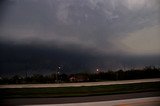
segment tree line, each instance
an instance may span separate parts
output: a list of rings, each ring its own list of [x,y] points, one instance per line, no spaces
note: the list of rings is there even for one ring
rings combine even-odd
[[[71,74],[55,73],[48,75],[35,74],[30,76],[24,76],[16,75],[10,78],[6,77],[0,77],[0,84],[21,84],[38,83],[56,83],[79,82],[88,82],[99,81],[116,80],[123,80],[136,79],[153,78],[160,78],[160,68],[153,67],[149,66],[151,67],[145,67],[142,69],[134,69],[126,70],[110,71],[104,72],[100,71],[93,73],[81,73]]]

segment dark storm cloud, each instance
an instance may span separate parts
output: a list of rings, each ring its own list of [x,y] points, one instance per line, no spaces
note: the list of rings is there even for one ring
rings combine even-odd
[[[25,67],[30,67],[25,65],[32,61],[37,60],[32,63],[37,64],[40,58],[41,65],[44,64],[50,64],[49,66],[45,65],[42,69],[46,69],[51,70],[51,66],[55,64],[64,64],[68,63],[67,67],[72,66],[77,68],[72,68],[72,70],[76,69],[94,69],[97,67],[111,68],[116,67],[122,67],[125,65],[130,66],[159,65],[159,61],[158,61],[160,53],[159,43],[158,39],[160,38],[158,35],[160,28],[159,11],[159,7],[160,3],[159,0],[121,0],[123,1],[117,0],[9,0],[5,1],[1,1],[0,4],[1,9],[0,14],[0,38],[1,48],[3,52],[1,63],[4,65],[2,69],[7,70],[6,66],[7,66],[10,60],[7,60],[6,58],[15,60],[10,63],[11,67],[15,67],[15,71],[19,66],[20,70],[25,70]],[[3,48],[13,48],[11,49],[5,49]],[[22,49],[27,47],[29,49]],[[42,60],[48,61],[46,63]],[[20,59],[21,61],[17,61]]]
[[[45,48],[41,48],[30,46],[22,45],[16,46],[18,45],[12,45],[0,44],[1,55],[0,56],[0,66],[1,72],[0,70],[0,75],[14,75],[16,74],[25,75],[27,71],[27,75],[40,73],[45,75],[46,74],[55,73],[59,65],[60,66],[61,66],[63,70],[62,73],[68,73],[89,72],[94,72],[98,68],[103,71],[113,70],[124,69],[133,68],[137,67],[140,68],[144,66],[150,66],[148,65],[158,66],[160,62],[159,56],[149,56],[151,57],[145,56],[126,56],[110,55],[106,56],[98,55],[85,54],[80,52],[75,52],[68,50],[64,50],[56,48],[56,47],[51,49]]]
[[[6,4],[7,6],[6,2],[7,4],[7,0],[1,0],[0,3],[0,15],[1,13],[0,20],[1,23],[1,20],[4,14],[5,8],[6,10]]]
[[[126,34],[130,32],[157,24],[158,20],[158,13],[157,13],[159,9],[157,3],[156,5],[156,0],[151,1],[145,0],[140,4],[136,3],[136,1],[132,3],[128,2],[131,0],[125,0],[122,2],[115,0],[83,0],[78,1],[72,0],[40,0],[9,0],[9,2],[13,2],[12,4],[6,13],[5,18],[1,26],[1,40],[8,40],[12,41],[16,43],[21,43],[34,44],[34,42],[38,43],[45,45],[57,45],[61,47],[73,45],[84,48],[88,49],[89,48],[98,52],[114,53],[116,51],[123,52],[126,47],[119,47],[119,45],[115,44],[115,38],[122,36],[123,38]]]

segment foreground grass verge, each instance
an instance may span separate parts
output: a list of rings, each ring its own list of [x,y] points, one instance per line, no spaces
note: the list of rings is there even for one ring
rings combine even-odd
[[[82,96],[100,95],[109,95],[114,94],[131,93],[140,92],[155,91],[159,91],[160,86],[160,82],[148,82],[144,83],[140,83],[130,84],[125,84],[109,85],[91,86],[73,87],[65,87],[47,88],[4,88],[0,89],[0,94],[2,98],[20,98],[43,97],[65,97]]]

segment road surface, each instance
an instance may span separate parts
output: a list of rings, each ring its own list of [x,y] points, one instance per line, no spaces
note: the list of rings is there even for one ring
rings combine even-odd
[[[0,85],[0,88],[36,88],[51,87],[72,87],[87,86],[92,86],[103,85],[107,85],[122,84],[126,84],[137,83],[152,82],[160,82],[160,78],[155,78],[153,79],[146,79],[130,80],[117,81],[113,81],[97,82],[91,82],[75,83],[67,83],[51,84],[14,84],[4,85]]]
[[[135,105],[132,104],[140,104],[141,103],[146,105],[141,105],[139,106],[150,106],[148,104],[159,103],[160,97],[160,92],[144,92],[142,93],[137,93],[123,94],[109,95],[97,96],[75,97],[57,98],[25,98],[9,99],[3,100],[0,105],[3,106],[35,106],[41,105],[48,106],[74,106],[72,105],[79,106],[110,106],[108,105],[103,105],[106,104],[115,104],[112,106],[123,106],[119,104],[131,104],[133,105],[122,105],[125,106],[137,106]],[[93,104],[97,104],[98,105],[93,105]],[[140,100],[142,101],[137,101]],[[153,106],[155,105],[150,105]],[[150,99],[147,99],[148,98]],[[115,105],[116,104],[118,105]]]
[[[21,105],[24,106],[160,106],[160,97],[149,97],[147,98],[143,98],[133,99],[117,100],[109,101],[93,102],[80,103],[76,103],[60,104],[46,104],[30,105]]]

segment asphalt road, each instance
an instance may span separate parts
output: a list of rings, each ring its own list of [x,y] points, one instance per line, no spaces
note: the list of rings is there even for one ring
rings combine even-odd
[[[51,87],[71,87],[86,86],[92,86],[103,85],[107,85],[122,84],[127,84],[136,83],[151,82],[156,82],[160,81],[160,78],[155,78],[153,79],[146,79],[130,80],[114,81],[97,82],[91,82],[75,83],[66,83],[50,84],[14,84],[4,85],[0,85],[0,88],[36,88]]]
[[[123,103],[122,100],[128,99],[137,99],[149,97],[154,97],[159,98],[155,100],[158,104],[159,103],[158,99],[160,98],[160,92],[142,92],[144,93],[139,93],[123,94],[111,95],[99,96],[77,97],[58,98],[25,98],[11,99],[1,100],[1,106],[13,106],[34,105],[41,105],[48,106],[46,105],[53,106],[63,106],[65,104],[72,104],[71,106],[75,105],[77,106],[81,106],[78,104],[85,103],[84,105],[80,105],[83,106],[87,106],[87,105],[88,103],[91,105],[88,105],[89,106],[92,105],[93,103],[98,104],[94,106],[105,106],[107,105],[103,105],[104,103],[114,101],[121,100],[121,102],[119,103]],[[135,103],[131,100],[130,102],[127,102],[127,104],[130,103]],[[124,106],[131,106],[129,105],[123,105]],[[153,99],[152,102],[156,102]],[[144,106],[150,105],[145,105],[143,102]],[[152,104],[150,101],[149,104]],[[71,105],[67,105],[65,106],[69,106]],[[118,106],[119,105],[116,105],[113,106]],[[102,105],[101,103],[99,102],[102,102]],[[137,100],[133,100],[135,101]],[[116,101],[115,103],[117,103]],[[142,104],[141,106],[143,106]]]
[[[30,105],[21,105],[24,106],[160,106],[160,97],[149,97],[145,98],[132,99],[118,100],[109,101],[93,102],[79,103],[75,103],[61,104],[46,104]]]

